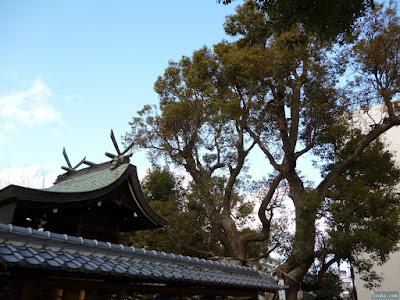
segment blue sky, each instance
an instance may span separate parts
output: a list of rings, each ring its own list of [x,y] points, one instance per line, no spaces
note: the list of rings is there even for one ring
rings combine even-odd
[[[12,167],[20,167],[44,164],[57,166],[66,165],[61,151],[65,145],[72,164],[76,163],[85,156],[90,160],[98,163],[106,160],[104,151],[113,152],[113,146],[109,137],[110,129],[114,129],[118,141],[129,128],[128,123],[133,115],[146,104],[157,104],[157,96],[153,90],[153,85],[157,77],[162,74],[169,60],[178,60],[183,55],[191,55],[193,51],[205,45],[211,46],[226,37],[222,27],[226,15],[234,13],[235,6],[243,1],[226,6],[212,0],[130,1],[73,0],[67,1],[24,1],[0,0],[0,7],[0,144],[0,171]],[[133,156],[132,162],[142,170],[148,165],[142,154]]]
[[[66,164],[62,155],[62,148],[66,147],[71,162],[76,165],[85,155],[88,160],[98,163],[106,161],[105,152],[115,152],[109,136],[110,130],[114,130],[117,140],[129,130],[128,121],[146,104],[155,104],[159,101],[153,87],[158,75],[162,75],[170,60],[179,60],[183,54],[189,56],[204,45],[211,46],[227,37],[222,29],[226,16],[234,13],[236,5],[244,2],[239,0],[225,7],[214,0],[189,0],[147,1],[121,0],[115,1],[93,0],[42,0],[38,1],[24,0],[0,0],[0,188],[8,183],[22,181],[25,185],[41,166],[45,174],[60,174],[60,166]],[[300,161],[300,166],[309,179],[319,181],[319,171],[312,168],[310,155]],[[259,156],[263,153],[259,151],[253,154],[251,174],[260,179],[265,174],[266,166],[259,163]],[[149,166],[144,153],[136,153],[131,160],[143,175]]]

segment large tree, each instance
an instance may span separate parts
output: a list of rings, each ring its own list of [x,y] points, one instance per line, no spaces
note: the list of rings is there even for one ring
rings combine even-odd
[[[288,188],[288,195],[295,208],[295,231],[286,260],[277,271],[290,287],[287,293],[288,300],[294,299],[304,277],[313,263],[318,259],[320,284],[329,265],[347,258],[363,270],[368,270],[368,263],[359,259],[360,252],[368,252],[379,262],[385,261],[399,239],[398,212],[399,199],[393,193],[392,186],[398,182],[398,173],[390,156],[378,141],[383,133],[400,124],[400,107],[394,100],[400,89],[400,25],[393,9],[383,13],[378,7],[362,24],[358,39],[345,58],[339,55],[336,46],[316,38],[300,26],[294,26],[285,32],[277,31],[271,27],[264,13],[256,10],[255,2],[249,1],[237,9],[237,13],[227,19],[225,27],[227,34],[238,37],[235,42],[221,42],[212,49],[204,48],[195,52],[191,58],[185,56],[178,62],[171,62],[165,72],[156,82],[155,89],[161,100],[158,108],[147,106],[131,121],[132,131],[127,134],[126,139],[135,141],[137,146],[150,149],[153,156],[162,155],[187,171],[193,179],[194,189],[202,198],[209,221],[216,235],[224,247],[227,255],[242,259],[248,259],[250,243],[270,241],[277,193],[284,186]],[[246,174],[249,154],[257,145],[264,154],[256,163],[264,164],[268,181],[257,212],[262,228],[252,228],[242,225],[246,218],[246,193],[252,192]],[[310,153],[316,156],[323,171],[323,180],[314,186],[306,181],[298,167],[299,158]],[[382,118],[363,128],[356,122],[355,111],[369,119],[368,107],[373,104],[381,104]],[[340,77],[346,69],[346,62],[356,71],[351,92],[339,88]],[[374,177],[374,168],[383,167],[389,175],[381,178]],[[320,233],[315,223],[324,219],[330,229]],[[378,235],[383,243],[373,242]],[[362,163],[366,158],[369,162],[368,168]],[[270,166],[274,171],[267,175]],[[348,213],[353,218],[345,218]]]
[[[268,238],[271,225],[270,220],[272,216],[268,217],[263,212],[262,217],[263,226],[261,230],[255,230],[248,228],[239,228],[238,223],[248,215],[242,212],[249,210],[241,192],[246,189],[246,177],[238,178],[244,170],[246,158],[251,149],[255,146],[256,142],[248,142],[245,137],[245,130],[240,111],[235,112],[237,103],[230,102],[233,96],[228,88],[223,87],[224,83],[217,87],[216,75],[220,66],[213,53],[208,49],[204,48],[194,53],[193,58],[184,57],[179,63],[171,62],[164,75],[157,80],[155,88],[160,97],[160,113],[154,107],[146,106],[132,122],[132,132],[127,134],[127,140],[134,140],[137,147],[152,149],[151,155],[158,157],[162,155],[171,160],[178,166],[183,166],[193,179],[193,194],[198,195],[203,201],[204,207],[214,232],[224,246],[227,255],[240,259],[247,260],[248,242],[263,241]],[[232,114],[237,115],[235,120]]]

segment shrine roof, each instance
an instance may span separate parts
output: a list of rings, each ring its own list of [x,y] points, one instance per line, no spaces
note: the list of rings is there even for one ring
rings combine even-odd
[[[207,260],[131,247],[71,236],[42,231],[10,225],[0,224],[0,265],[9,271],[20,268],[27,269],[33,269],[37,272],[55,272],[59,274],[100,278],[117,278],[121,280],[138,281],[159,284],[180,284],[188,286],[217,287],[236,289],[244,289],[260,291],[275,291],[285,288],[277,285],[272,276],[252,268],[222,263]]]
[[[111,167],[111,162],[107,162],[102,164],[97,165],[74,172],[71,174],[67,173],[59,176],[57,180],[54,185],[48,188],[43,189],[44,191],[64,193],[81,192],[87,192],[97,190],[105,187],[111,184],[121,177],[127,169],[129,165],[128,163],[122,164],[113,170]]]
[[[121,210],[117,218],[125,218],[129,225],[124,226],[124,231],[146,229],[152,229],[161,227],[167,224],[166,220],[161,217],[154,211],[146,200],[141,189],[136,167],[128,162],[129,161],[116,165],[114,160],[104,163],[98,164],[82,169],[67,172],[59,176],[53,186],[45,189],[35,189],[12,185],[0,190],[0,223],[12,223],[15,216],[26,214],[36,214],[40,211],[47,215],[46,209],[57,209],[79,207],[86,207],[100,205],[106,203],[116,208],[125,208],[125,211]],[[138,218],[131,218],[134,216]]]

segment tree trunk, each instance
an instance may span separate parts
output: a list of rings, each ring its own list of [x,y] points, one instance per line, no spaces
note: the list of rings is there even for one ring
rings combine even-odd
[[[302,190],[296,191],[292,189],[291,196],[295,204],[296,227],[294,236],[292,252],[287,261],[279,269],[285,273],[277,274],[282,276],[285,280],[285,284],[290,286],[286,293],[287,300],[297,300],[297,293],[300,289],[300,284],[314,261],[315,233],[316,208],[318,207],[319,199],[314,194],[301,193]]]
[[[236,242],[234,242],[231,244],[232,248],[230,250],[232,251],[228,251],[228,256],[238,259],[243,261],[248,259],[248,253],[247,245],[242,242],[240,240]]]
[[[297,294],[301,287],[301,283],[305,275],[313,262],[308,261],[297,267],[293,269],[291,269],[290,265],[286,263],[279,267],[277,271],[277,275],[278,275],[285,280],[285,285],[287,285],[290,287],[286,291],[286,300],[297,300]]]
[[[297,294],[299,290],[299,287],[297,286],[292,285],[288,287],[290,288],[286,291],[286,300],[297,300],[298,298],[297,299]]]

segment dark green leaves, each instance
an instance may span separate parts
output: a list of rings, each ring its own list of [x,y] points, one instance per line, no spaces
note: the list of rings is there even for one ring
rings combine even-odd
[[[374,4],[372,0],[354,0],[350,1],[344,0],[337,1],[325,0],[257,0],[253,1],[248,1],[246,5],[256,6],[258,10],[266,13],[269,21],[275,30],[282,32],[286,31],[298,24],[308,32],[315,33],[323,40],[334,40],[342,36],[350,36],[357,20],[365,14]],[[217,1],[226,4],[235,2],[231,0]]]

